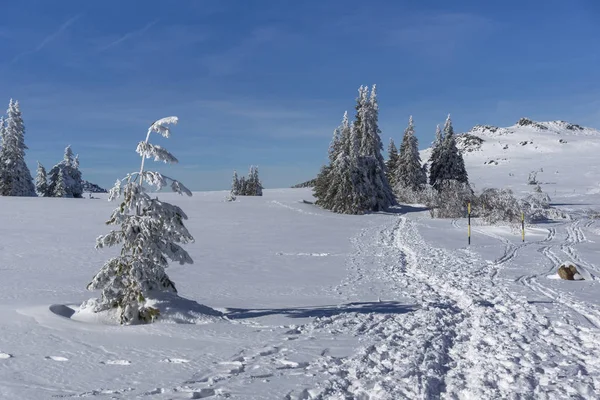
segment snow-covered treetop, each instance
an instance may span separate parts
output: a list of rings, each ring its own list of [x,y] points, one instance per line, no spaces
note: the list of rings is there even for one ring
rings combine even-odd
[[[72,150],[70,145],[65,148],[64,159],[66,165],[71,166],[73,163],[73,158],[74,154]]]
[[[170,129],[168,125],[171,124],[176,125],[178,122],[178,117],[174,116],[171,116],[160,119],[156,121],[150,126],[148,134],[152,131],[156,132],[160,134],[166,138],[170,138]]]
[[[437,145],[441,144],[442,140],[442,134],[439,123],[436,127],[435,139],[432,145],[435,147]]]
[[[454,134],[451,118],[449,113],[445,122],[444,129],[444,134],[445,136],[449,135],[453,135]]]

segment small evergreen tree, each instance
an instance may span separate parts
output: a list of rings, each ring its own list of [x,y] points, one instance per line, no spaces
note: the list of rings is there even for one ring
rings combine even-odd
[[[232,181],[231,194],[231,195],[236,196],[239,194],[239,185],[240,185],[237,173],[238,172],[234,170]]]
[[[436,128],[435,139],[432,145],[432,150],[428,164],[429,164],[429,184],[434,187],[437,187],[440,179],[439,178],[441,166],[441,161],[440,159],[442,151],[443,138],[439,124]]]
[[[245,195],[248,185],[246,178],[243,176],[242,176],[239,181],[239,195]]]
[[[262,196],[263,192],[262,194],[263,187],[259,177],[258,166],[255,166],[253,170],[252,175],[253,185],[252,196]]]
[[[167,117],[154,122],[148,130],[146,140],[139,143],[136,150],[142,157],[140,172],[130,173],[122,180],[118,180],[108,196],[110,201],[122,196],[122,202],[113,212],[107,224],[118,225],[118,229],[97,238],[96,248],[101,248],[121,245],[120,255],[107,261],[88,286],[88,290],[101,290],[101,297],[87,302],[81,307],[91,307],[94,312],[116,309],[121,324],[130,324],[150,322],[160,315],[159,310],[148,305],[147,300],[156,292],[177,292],[174,284],[165,272],[170,260],[184,264],[193,262],[190,256],[180,245],[194,241],[183,222],[187,217],[181,208],[151,197],[143,185],[145,181],[159,190],[170,183],[172,190],[180,194],[193,194],[180,182],[159,173],[145,170],[144,163],[147,158],[173,163],[178,160],[162,147],[149,143],[150,133],[155,132],[168,138],[170,134],[169,124],[177,124],[177,117]]]
[[[35,187],[30,171],[25,162],[25,151],[27,148],[24,141],[25,129],[20,109],[19,102],[11,99],[9,105],[7,112],[7,118],[0,121],[0,136],[2,140],[2,147],[0,151],[0,195],[7,196],[36,196]]]
[[[330,208],[325,205],[327,202],[326,197],[331,188],[330,182],[331,180],[332,166],[336,159],[338,154],[342,151],[341,146],[341,126],[335,129],[333,133],[333,137],[329,147],[328,156],[329,163],[321,167],[319,174],[317,176],[313,190],[315,198],[318,200],[314,203],[325,208]],[[347,112],[345,111],[342,124],[343,126],[345,121],[347,126],[348,121]]]
[[[398,183],[398,194],[402,195],[403,191],[411,194],[404,199],[406,201],[415,201],[419,193],[423,191],[427,179],[422,167],[418,146],[418,140],[414,133],[414,125],[412,115],[409,119],[409,124],[404,133],[403,141],[401,145],[396,172],[396,180]]]
[[[55,187],[54,185],[53,197],[67,197],[67,192],[66,183],[64,178],[64,174],[62,170],[59,170],[57,181]]]
[[[320,169],[319,173],[315,179],[315,183],[313,189],[313,194],[316,200],[315,204],[324,208],[329,209],[326,205],[325,200],[327,194],[330,188],[330,182],[332,167],[331,165],[323,165]]]
[[[82,175],[79,168],[80,164],[79,163],[79,155],[76,155],[73,162],[72,167],[70,171],[70,176],[72,183],[70,188],[71,194],[74,198],[83,198],[83,184]]]
[[[444,128],[444,138],[442,146],[442,151],[440,159],[440,173],[438,179],[445,180],[455,180],[458,182],[468,184],[468,175],[465,166],[463,157],[456,145],[456,138],[453,129],[450,115],[448,115]]]
[[[331,166],[331,178],[327,190],[324,202],[326,208],[338,213],[351,214],[362,214],[366,211],[361,207],[366,203],[366,199],[362,198],[357,183],[361,182],[360,176],[358,151],[359,145],[355,135],[354,137],[347,118],[347,114],[345,114],[340,131],[340,150]]]
[[[43,165],[38,161],[38,164],[35,184],[36,186],[36,191],[39,197],[46,197],[50,194],[48,192],[47,175],[46,171]]]
[[[393,189],[396,186],[397,182],[396,178],[396,174],[399,156],[398,151],[392,138],[390,138],[388,149],[388,159],[386,163],[387,170],[386,173],[390,184]]]

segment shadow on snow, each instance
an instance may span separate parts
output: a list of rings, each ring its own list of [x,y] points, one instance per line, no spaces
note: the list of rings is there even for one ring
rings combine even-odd
[[[224,316],[230,319],[241,319],[254,318],[272,315],[284,315],[293,318],[326,317],[347,313],[353,313],[366,314],[370,313],[385,314],[402,314],[416,310],[418,306],[402,304],[398,302],[387,301],[381,302],[357,302],[344,304],[337,306],[325,306],[307,307],[285,308],[261,309],[229,308],[226,309]]]

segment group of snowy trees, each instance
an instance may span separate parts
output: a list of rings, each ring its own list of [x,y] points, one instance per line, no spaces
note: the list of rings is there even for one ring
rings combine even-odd
[[[333,138],[329,150],[329,164],[323,167],[316,179],[314,190],[317,205],[335,212],[350,214],[361,214],[371,211],[381,211],[396,204],[396,200],[386,174],[387,167],[381,154],[383,147],[380,136],[381,132],[378,125],[378,117],[379,111],[375,84],[370,91],[366,86],[360,86],[357,100],[355,120],[350,123],[346,112],[341,125],[335,129]]]
[[[232,182],[232,186],[230,194],[230,198],[234,200],[236,196],[262,196],[263,187],[259,177],[258,168],[257,166],[251,166],[247,178],[243,176],[239,178],[236,171],[234,171]]]
[[[27,146],[25,145],[24,138],[25,129],[18,101],[10,99],[9,105],[6,118],[0,118],[0,136],[1,140],[0,159],[0,195],[5,196],[36,196],[35,188],[33,183],[33,179],[24,159]]]
[[[47,174],[45,169],[38,161],[38,167],[35,185],[29,169],[25,162],[25,151],[27,147],[24,141],[25,129],[19,102],[11,99],[9,103],[6,118],[0,118],[0,137],[1,141],[0,156],[0,196],[28,196],[61,197],[82,197],[83,189],[78,156],[73,157],[70,147],[66,147],[64,160],[58,164]]]
[[[317,205],[338,213],[355,214],[384,210],[400,201],[409,203],[424,202],[439,211],[436,216],[443,216],[449,213],[445,209],[451,206],[462,210],[462,204],[458,205],[472,192],[468,184],[468,177],[462,156],[458,150],[450,116],[446,120],[443,132],[438,127],[431,157],[428,164],[422,165],[412,117],[410,117],[399,151],[392,138],[389,147],[389,156],[386,163],[381,154],[382,146],[378,124],[378,114],[379,110],[375,84],[370,93],[367,87],[361,86],[357,100],[355,120],[350,123],[346,112],[340,126],[334,130],[333,139],[329,148],[329,163],[322,168],[315,181],[314,192]],[[429,190],[427,176],[428,168],[429,164],[429,183],[434,190]]]
[[[65,147],[64,158],[50,170],[49,175],[42,164],[38,162],[38,165],[35,186],[38,196],[45,197],[59,197],[82,198],[83,190],[83,185],[82,176],[79,167],[79,155],[74,156],[70,146]]]

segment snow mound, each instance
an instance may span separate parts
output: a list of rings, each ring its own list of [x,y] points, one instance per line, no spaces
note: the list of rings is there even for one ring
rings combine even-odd
[[[171,293],[155,293],[152,298],[147,299],[147,305],[160,309],[160,316],[156,323],[187,324],[204,324],[217,322],[223,320],[222,313],[214,309],[191,300],[183,298]],[[85,302],[82,306],[71,304],[66,305],[62,304],[55,304],[50,306],[49,310],[56,315],[81,322],[105,325],[118,325],[119,321],[116,309],[100,312],[94,312],[92,307]]]

